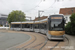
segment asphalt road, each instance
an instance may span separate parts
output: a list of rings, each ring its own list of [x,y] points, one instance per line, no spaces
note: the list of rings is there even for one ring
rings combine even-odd
[[[30,39],[30,36],[25,34],[19,33],[10,33],[4,32],[0,32],[0,50],[6,50],[8,48],[15,46],[24,42],[25,42]]]

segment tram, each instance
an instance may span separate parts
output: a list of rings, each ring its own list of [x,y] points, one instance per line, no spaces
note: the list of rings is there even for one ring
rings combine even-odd
[[[65,35],[65,28],[64,30],[65,22],[64,15],[60,14],[53,14],[55,15],[51,15],[47,17],[49,18],[37,21],[32,21],[18,22],[11,22],[11,29],[14,30],[20,30],[29,31],[38,32],[44,34],[46,34],[48,39],[52,40],[50,39],[60,40],[64,40],[65,36],[64,33]]]
[[[17,30],[15,31],[20,30],[21,30],[21,22],[11,22],[11,30]]]
[[[48,28],[47,35],[48,39],[55,39],[60,40],[64,40],[65,36],[64,33],[65,35],[65,27],[64,29],[65,25],[65,20],[63,15],[50,15],[48,19]]]

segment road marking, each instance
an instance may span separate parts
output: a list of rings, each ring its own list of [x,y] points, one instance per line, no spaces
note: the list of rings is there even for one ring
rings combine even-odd
[[[30,37],[31,38],[26,41],[20,44],[14,46],[7,49],[5,50],[8,50],[12,48],[16,47],[29,41],[32,37],[29,35]]]

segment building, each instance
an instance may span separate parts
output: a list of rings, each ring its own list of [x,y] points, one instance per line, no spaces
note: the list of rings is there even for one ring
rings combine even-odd
[[[0,14],[0,25],[4,25],[8,24],[7,19],[8,15],[2,14]]]
[[[48,16],[42,16],[42,18],[41,16],[39,20],[39,17],[34,17],[36,18],[32,21],[35,21],[42,20],[48,18]]]
[[[70,22],[70,15],[71,17],[72,13],[75,13],[75,7],[70,7],[72,8],[61,8],[59,14],[63,14],[65,16],[66,22],[66,23]]]

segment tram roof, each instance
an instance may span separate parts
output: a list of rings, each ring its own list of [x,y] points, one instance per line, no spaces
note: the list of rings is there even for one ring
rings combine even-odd
[[[11,22],[11,24],[15,24],[26,23],[33,23],[33,21],[24,21],[22,22]]]
[[[22,23],[20,22],[10,22],[13,23]]]
[[[48,18],[53,15],[60,15],[65,16],[62,14],[52,14],[48,16]]]
[[[52,14],[48,16],[55,15],[61,15],[65,16],[62,14]]]
[[[48,18],[42,20],[40,20],[40,23],[43,23],[48,21]]]
[[[48,18],[45,19],[37,21],[29,21],[17,22],[11,22],[11,24],[22,24],[20,23],[25,24],[36,24],[43,23],[47,22]]]
[[[24,21],[26,22],[21,22],[24,23],[33,23],[35,21]]]

